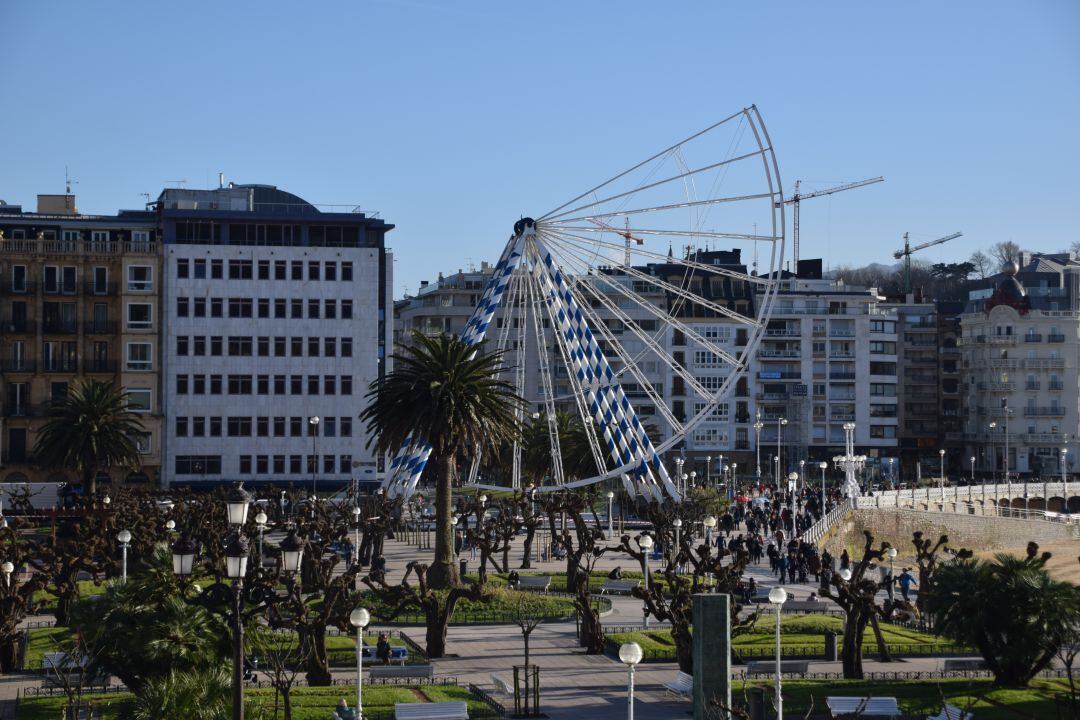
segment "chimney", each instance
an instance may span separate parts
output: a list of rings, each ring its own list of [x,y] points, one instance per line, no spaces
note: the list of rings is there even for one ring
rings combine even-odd
[[[39,214],[62,215],[73,216],[79,214],[76,205],[76,198],[74,194],[54,195],[43,195],[39,194],[37,197],[37,211]]]

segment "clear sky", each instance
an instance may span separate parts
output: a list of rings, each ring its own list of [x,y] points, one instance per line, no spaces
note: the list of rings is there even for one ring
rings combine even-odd
[[[172,180],[187,179],[187,187],[213,187],[220,170],[231,181],[275,184],[315,203],[360,205],[393,222],[396,295],[428,278],[497,256],[518,216],[542,213],[644,156],[732,111],[755,102],[770,129],[788,190],[796,178],[823,184],[884,174],[886,183],[803,205],[803,257],[823,255],[831,265],[889,261],[905,230],[918,242],[961,230],[965,237],[924,253],[931,261],[964,260],[973,250],[1009,238],[1030,249],[1057,250],[1080,238],[1076,170],[1080,165],[1080,3],[1074,0],[877,2],[477,2],[437,0],[107,2],[0,0],[0,67],[2,80],[0,199],[33,208],[36,194],[63,192],[64,167],[69,165],[82,211],[105,213],[138,206]]]

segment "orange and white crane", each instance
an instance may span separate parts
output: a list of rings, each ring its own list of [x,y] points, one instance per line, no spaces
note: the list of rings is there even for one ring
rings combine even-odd
[[[793,210],[792,225],[794,269],[798,270],[799,249],[800,207],[801,201],[813,198],[825,196],[885,181],[882,176],[873,178],[844,184],[830,188],[802,194],[800,190],[801,180],[796,181],[794,187],[794,194],[789,198],[784,200],[784,204],[791,205]]]
[[[632,234],[630,227],[629,218],[625,218],[625,230],[620,230],[608,224],[596,219],[588,219],[593,224],[622,236],[625,242],[624,266],[629,266],[631,262],[631,242],[634,241],[638,245],[643,245],[645,240]]]
[[[904,249],[894,252],[894,259],[904,259],[905,282],[905,293],[911,293],[911,280],[910,276],[911,264],[910,256],[914,253],[933,246],[938,245],[962,236],[962,232],[958,232],[912,247],[910,246],[909,237],[909,233],[904,233]]]

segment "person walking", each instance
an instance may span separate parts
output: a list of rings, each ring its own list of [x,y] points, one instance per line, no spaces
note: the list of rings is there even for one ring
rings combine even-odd
[[[906,601],[910,601],[909,595],[912,585],[918,585],[911,573],[909,568],[904,568],[898,579],[900,586],[902,598]]]

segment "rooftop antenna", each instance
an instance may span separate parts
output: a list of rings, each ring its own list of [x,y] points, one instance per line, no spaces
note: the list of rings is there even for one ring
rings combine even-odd
[[[185,179],[181,179],[177,180],[167,180],[163,182],[167,183],[171,183],[175,184],[177,188],[183,187],[188,181]]]
[[[70,177],[68,166],[65,165],[65,190],[67,195],[72,195],[72,184],[78,184],[78,181]]]

